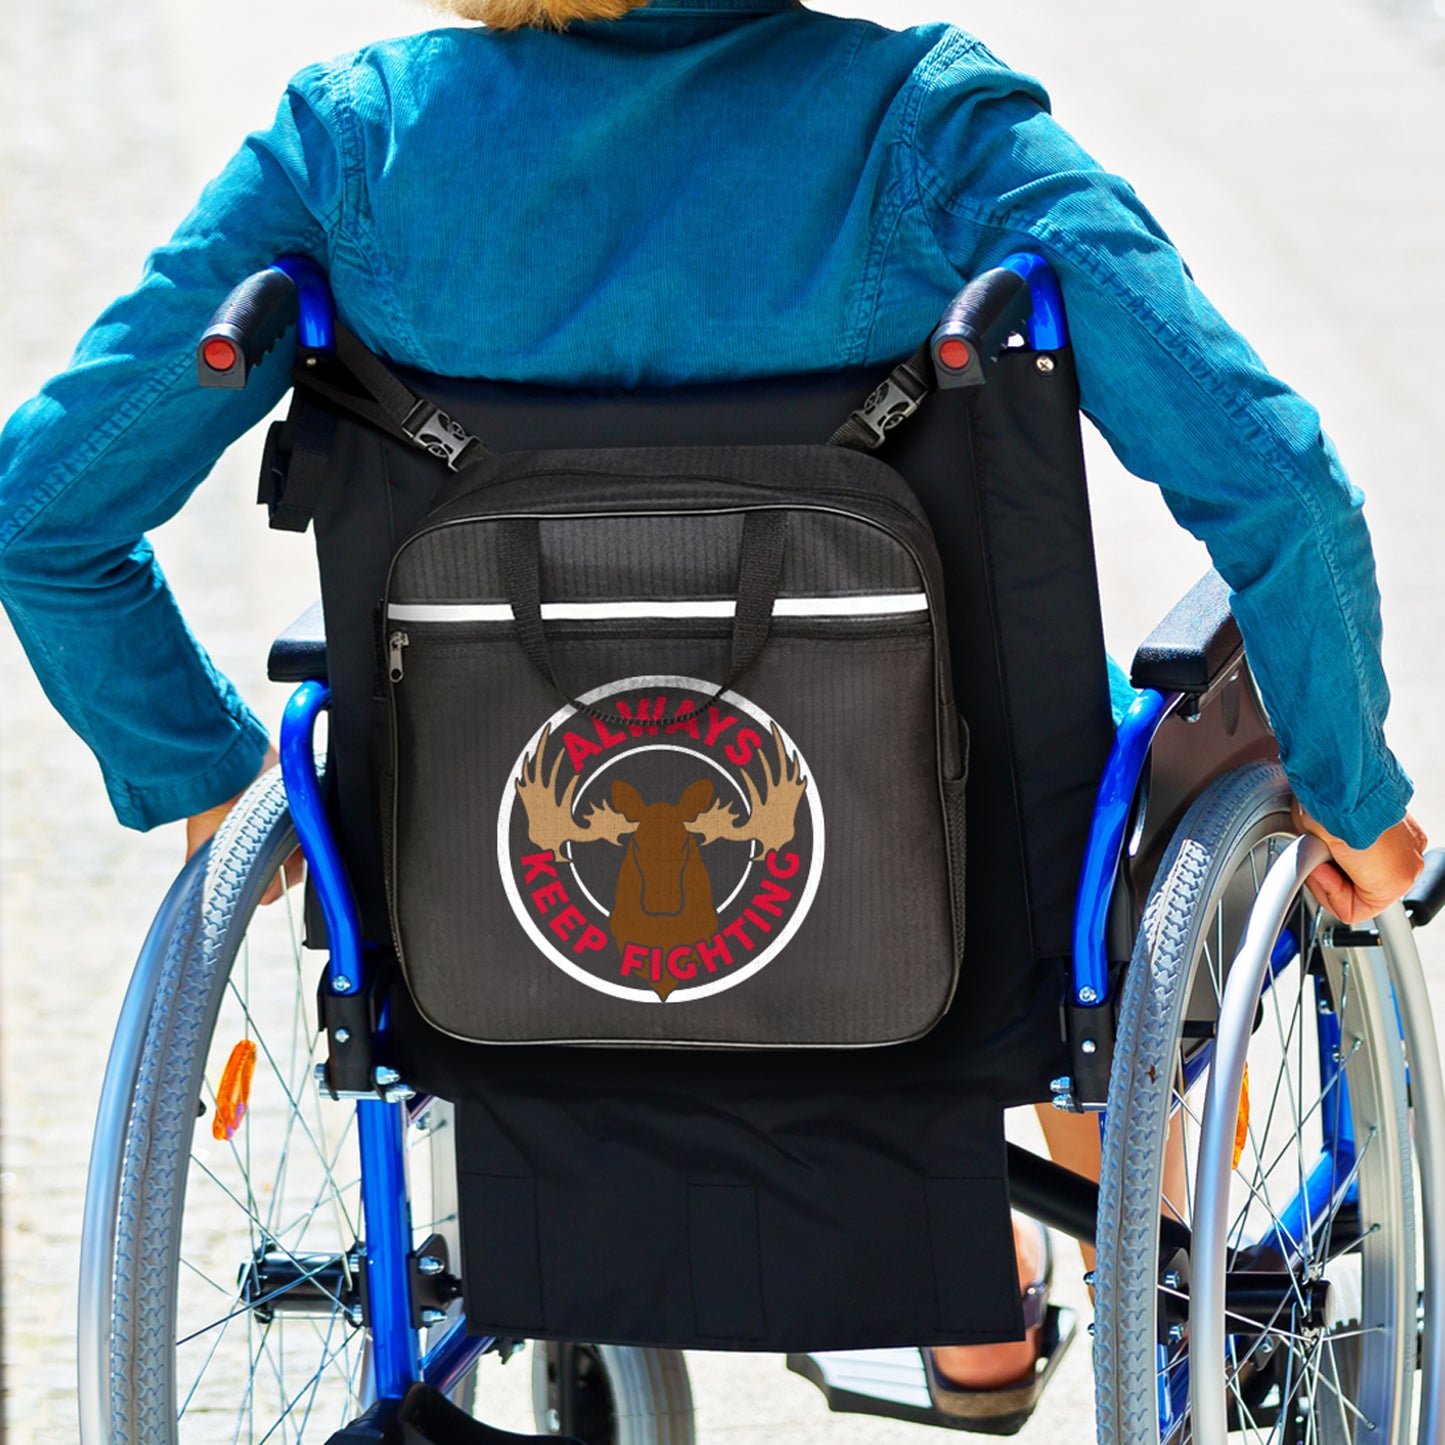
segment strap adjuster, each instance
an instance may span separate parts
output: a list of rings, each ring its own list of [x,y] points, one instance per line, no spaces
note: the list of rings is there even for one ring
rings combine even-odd
[[[445,461],[452,472],[458,471],[463,457],[478,439],[469,433],[446,413],[430,402],[421,399],[401,423],[402,432],[420,448]]]
[[[872,449],[881,446],[889,432],[916,412],[927,393],[912,394],[900,385],[896,373],[882,382],[853,414],[870,434]]]
[[[829,444],[876,451],[882,445],[889,432],[908,419],[936,387],[933,364],[926,344],[908,358],[895,366],[887,378],[876,387],[833,435]]]

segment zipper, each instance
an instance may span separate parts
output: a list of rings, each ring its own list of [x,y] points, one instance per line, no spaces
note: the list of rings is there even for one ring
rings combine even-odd
[[[410,637],[405,631],[397,630],[390,633],[388,641],[388,670],[391,683],[399,683],[404,677],[403,649],[409,645]]]
[[[612,642],[633,643],[650,640],[725,641],[731,636],[731,624],[725,619],[678,620],[664,618],[648,622],[639,620],[555,621],[547,623],[547,635],[561,642]],[[770,634],[779,641],[862,642],[929,637],[929,619],[921,613],[863,618],[774,618]],[[423,654],[466,655],[469,649],[494,645],[513,636],[510,625],[497,621],[408,621],[409,647],[420,648]]]
[[[624,518],[630,516],[721,516],[771,510],[809,512],[842,517],[876,529],[900,545],[915,562],[928,592],[928,573],[916,545],[899,531],[859,510],[815,500],[800,502],[787,500],[765,503],[685,507],[681,505],[663,507],[590,510],[571,512],[500,512],[452,517],[423,524],[402,542],[390,561],[384,595],[390,596],[392,578],[403,553],[425,538],[457,526],[493,524],[503,520],[580,521]],[[904,518],[909,525],[933,536],[926,519],[913,513],[892,498],[838,488],[824,494],[833,499],[846,498],[881,506]],[[736,483],[773,497],[777,489],[756,484]]]
[[[946,628],[939,611],[935,583],[942,581],[942,563],[935,579],[918,545],[895,527],[855,509],[835,504],[842,497],[880,505],[906,520],[910,528],[920,528],[936,548],[936,541],[925,515],[917,515],[895,499],[850,488],[827,488],[820,498],[802,502],[784,500],[761,504],[721,505],[692,508],[678,506],[634,509],[630,514],[644,516],[684,514],[710,516],[774,509],[814,512],[825,515],[840,516],[875,528],[903,548],[917,568],[928,603],[927,610],[934,643],[936,676],[941,696],[954,705],[951,659]],[[485,525],[508,519],[581,520],[627,516],[628,509],[595,509],[577,512],[502,512],[452,517],[422,525],[397,548],[388,566],[382,604],[389,614],[393,579],[404,552],[425,538],[455,526]],[[729,485],[774,495],[776,489],[757,483],[728,481]],[[947,771],[943,735],[939,734],[940,777]],[[393,682],[401,680],[400,652],[394,652]],[[823,499],[832,497],[833,506]]]

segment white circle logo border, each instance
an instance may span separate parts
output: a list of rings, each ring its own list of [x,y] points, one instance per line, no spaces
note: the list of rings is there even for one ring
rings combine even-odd
[[[728,975],[695,988],[674,988],[665,1001],[654,992],[607,981],[585,971],[559,951],[545,935],[526,908],[516,883],[514,860],[510,856],[511,821],[518,802],[516,780],[547,727],[555,730],[579,711],[567,702],[534,731],[509,771],[498,821],[498,862],[504,889],[515,916],[539,950],[566,974],[589,987],[625,1001],[658,1004],[684,1003],[718,995],[756,975],[787,945],[808,914],[820,883],[824,852],[824,818],[816,779],[808,768],[804,755],[781,725],[743,696],[726,689],[716,698],[755,719],[767,732],[776,726],[787,752],[796,753],[808,783],[804,796],[808,802],[812,831],[812,852],[807,879],[792,916],[758,956]],[[708,697],[716,690],[716,683],[678,675],[649,675],[620,680],[591,690],[576,699],[584,705],[613,694],[651,687],[681,688]]]

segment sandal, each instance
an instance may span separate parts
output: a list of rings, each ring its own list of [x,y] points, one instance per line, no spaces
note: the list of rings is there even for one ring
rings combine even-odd
[[[1031,1372],[1013,1383],[993,1388],[972,1388],[956,1384],[939,1372],[932,1349],[922,1351],[933,1408],[956,1428],[1001,1435],[1016,1433],[1032,1414],[1045,1387],[1074,1332],[1073,1316],[1048,1305],[1054,1259],[1046,1228],[1032,1220],[1044,1238],[1040,1274],[1023,1292],[1022,1301],[1025,1330],[1039,1330],[1039,1353]]]

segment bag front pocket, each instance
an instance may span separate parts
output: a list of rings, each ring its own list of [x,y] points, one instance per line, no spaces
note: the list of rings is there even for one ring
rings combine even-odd
[[[940,736],[941,637],[931,574],[886,526],[833,508],[753,507],[673,515],[662,529],[682,552],[617,561],[599,549],[634,538],[619,516],[448,515],[407,542],[394,561],[384,616],[394,749],[388,898],[402,967],[419,1008],[438,1027],[476,1041],[843,1048],[897,1042],[926,1033],[949,1003],[957,972],[951,873],[940,777],[953,755],[952,731]]]
[[[465,1036],[500,1041],[617,1041],[767,1046],[876,1043],[914,1036],[935,1021],[953,987],[951,919],[924,900],[949,897],[933,761],[932,656],[926,614],[897,599],[894,612],[780,620],[767,650],[734,689],[716,693],[730,643],[726,618],[556,621],[551,643],[559,669],[590,684],[566,705],[523,659],[508,623],[465,604],[447,614],[395,605],[389,612],[395,791],[391,812],[391,902],[399,952],[417,1002],[436,1025]]]

